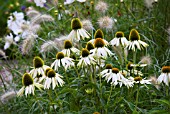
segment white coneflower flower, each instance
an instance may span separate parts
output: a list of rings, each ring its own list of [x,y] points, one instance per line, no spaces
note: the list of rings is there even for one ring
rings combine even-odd
[[[25,55],[29,54],[31,49],[33,48],[35,41],[35,37],[31,35],[32,36],[27,37],[29,38],[24,39],[22,44],[21,47],[21,51],[23,55]]]
[[[36,56],[35,58],[34,56],[33,63],[34,68],[30,71],[30,74],[34,77],[32,78],[36,78],[36,77],[41,75],[44,76],[45,74],[44,73],[47,68],[51,68],[48,66],[44,65],[44,62],[40,57]]]
[[[94,49],[94,45],[90,42],[87,42],[86,47],[87,50],[89,51],[93,49]]]
[[[94,46],[95,48],[91,50],[90,49],[90,53],[92,53],[95,57],[99,58],[103,57],[101,58],[105,58],[109,56],[113,55],[113,54],[110,50],[105,47],[106,44],[105,43],[103,39],[101,38],[96,38],[94,42]]]
[[[95,29],[94,28],[90,20],[83,20],[82,23],[83,28],[88,31]]]
[[[111,79],[111,85],[112,83],[115,87],[118,83],[119,84],[121,88],[122,84],[126,84],[126,83],[128,80],[120,73],[118,68],[112,68],[112,72],[106,73],[101,77],[105,77],[105,80],[107,80],[107,84]]]
[[[103,31],[101,29],[97,29],[94,35],[94,39],[93,39],[88,42],[91,42],[93,45],[96,38],[102,38],[106,46],[109,44],[108,41],[105,40],[104,37]]]
[[[157,80],[158,84],[162,83],[163,82],[168,86],[169,86],[170,78],[170,66],[163,66],[162,68],[162,72],[160,76],[159,76]]]
[[[139,66],[139,64],[134,64],[130,62],[126,65],[127,69],[127,72],[128,70],[127,75],[129,76],[133,75],[132,74],[140,76],[143,76],[143,73],[140,71],[133,68]],[[143,64],[139,67],[143,67],[147,66],[147,64]]]
[[[82,48],[82,50],[79,62],[78,62],[77,66],[80,67],[90,66],[91,65],[96,64],[96,62],[94,58],[92,57],[94,56],[91,56],[89,51],[88,50],[84,48],[83,50]]]
[[[59,67],[63,66],[65,70],[68,70],[66,69],[72,66],[74,66],[74,63],[72,58],[66,57],[65,57],[63,52],[58,52],[56,55],[56,60],[51,64],[51,68],[55,67],[54,68],[54,70],[58,70]]]
[[[101,72],[100,71],[100,75],[104,75],[108,73],[111,73],[112,71],[112,65],[110,64],[106,64],[106,65],[105,69]]]
[[[14,41],[14,39],[12,34],[11,32],[9,36],[8,34],[5,38],[5,42],[4,49],[5,50],[9,48],[11,44],[16,44]]]
[[[7,22],[8,25],[7,25],[10,30],[12,30],[15,35],[19,35],[17,34],[22,32],[21,26],[24,21],[25,21],[24,18],[24,14],[21,12],[19,12],[19,13],[15,11],[13,14],[12,12],[12,14],[9,18]]]
[[[137,30],[133,29],[130,31],[129,39],[130,41],[128,45],[127,46],[128,49],[131,50],[135,51],[136,49],[136,48],[140,50],[149,46],[148,44],[140,40],[140,36]]]
[[[6,58],[7,57],[4,51],[0,49],[0,56],[4,58]]]
[[[143,64],[147,64],[149,67],[152,63],[152,60],[150,56],[144,56],[140,59],[142,60],[138,63],[141,64],[142,63]]]
[[[26,98],[28,94],[33,94],[34,96],[34,91],[36,86],[40,91],[43,86],[43,85],[40,84],[35,82],[34,81],[32,77],[29,73],[25,73],[22,78],[22,81],[23,87],[18,91],[17,96],[22,96],[24,92],[25,89],[25,92]]]
[[[129,81],[134,83],[147,84],[151,84],[151,80],[142,79],[142,77],[138,76],[134,77],[136,78],[130,77],[128,79]]]
[[[12,91],[4,92],[6,93],[2,94],[0,98],[3,103],[9,102],[8,101],[16,96],[16,93],[13,89]]]
[[[57,46],[55,42],[50,40],[51,41],[48,41],[42,44],[41,47],[41,52],[49,52],[54,49],[58,47]]]
[[[107,3],[103,2],[104,1],[100,1],[96,4],[95,9],[96,10],[99,12],[104,13],[108,10],[108,7]]]
[[[114,38],[110,41],[110,45],[115,46],[123,45],[122,46],[124,47],[129,44],[129,41],[124,37],[124,33],[120,31],[118,31],[117,33],[116,31],[115,37],[116,38]]]
[[[114,26],[114,22],[113,19],[107,16],[106,16],[99,18],[97,23],[98,23],[100,28],[103,29],[112,30],[113,26]]]
[[[78,18],[74,18],[73,20],[72,18],[71,25],[72,30],[68,36],[68,39],[72,41],[72,42],[75,41],[79,41],[81,39],[85,40],[83,39],[86,38],[90,38],[90,34],[84,29],[82,28],[82,24]]]
[[[36,4],[36,6],[44,7],[44,3],[46,3],[46,0],[34,0],[34,1]]]
[[[52,89],[55,89],[55,87],[61,85],[59,86],[63,86],[65,82],[60,78],[64,77],[54,71],[53,69],[47,69],[46,74],[45,82],[44,85],[44,89],[49,89],[52,84]]]
[[[65,40],[64,43],[64,49],[60,52],[63,52],[65,56],[70,57],[71,53],[79,54],[80,52],[77,48],[73,47],[71,41],[67,40]]]

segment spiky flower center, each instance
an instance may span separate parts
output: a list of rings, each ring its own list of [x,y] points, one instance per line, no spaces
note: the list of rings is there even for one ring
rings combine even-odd
[[[33,79],[31,75],[27,73],[26,73],[23,75],[22,82],[24,86],[28,86],[32,84],[33,84]]]
[[[47,76],[50,78],[51,78],[55,77],[56,74],[54,70],[52,69],[51,69],[47,72]]]
[[[42,77],[42,74],[37,74],[36,78],[37,77],[38,78]]]
[[[71,41],[67,40],[65,40],[64,43],[64,47],[65,49],[69,49],[72,48],[72,44]]]
[[[129,40],[131,41],[140,40],[140,36],[137,30],[133,29],[130,31]]]
[[[82,28],[82,24],[79,19],[80,18],[73,18],[71,22],[71,28],[75,30],[80,29]]]
[[[103,39],[101,38],[96,38],[94,42],[94,46],[97,48],[100,47],[104,47],[105,45],[105,43]]]
[[[94,36],[95,40],[97,38],[104,38],[104,35],[101,29],[99,29],[95,32]]]
[[[56,55],[57,60],[58,59],[60,59],[64,58],[64,53],[62,52],[58,52]]]
[[[138,76],[134,78],[134,81],[141,81],[143,79],[139,76]]]
[[[130,70],[132,70],[134,68],[130,65],[133,63],[129,62],[127,65],[127,69]]]
[[[87,50],[89,50],[89,51],[93,49],[94,49],[94,45],[90,42],[88,42],[86,46]]]
[[[45,71],[45,75],[47,76],[48,71],[52,69],[51,68],[47,68]]]
[[[40,57],[36,56],[38,57],[34,57],[33,62],[34,67],[37,68],[42,67],[44,64],[44,62]]]
[[[82,57],[86,57],[90,54],[88,50],[84,48],[83,50],[82,48]]]
[[[112,72],[117,74],[118,72],[119,74],[119,69],[117,68],[112,68]]]
[[[116,38],[120,38],[124,37],[124,33],[120,31],[116,32],[115,36]]]
[[[110,64],[106,64],[106,69],[112,69],[112,65]]]
[[[170,66],[163,66],[162,68],[162,72],[165,73],[170,73]]]

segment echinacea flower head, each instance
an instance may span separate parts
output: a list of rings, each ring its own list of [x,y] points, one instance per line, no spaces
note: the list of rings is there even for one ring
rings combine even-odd
[[[160,76],[159,76],[157,80],[158,84],[162,83],[163,82],[168,86],[169,86],[170,78],[170,66],[163,66],[162,68],[162,72]]]
[[[104,34],[102,30],[101,29],[97,29],[94,35],[94,39],[93,39],[88,42],[91,42],[93,45],[96,38],[102,38],[106,46],[107,45],[109,44],[108,41],[107,42],[104,38]]]
[[[89,51],[93,49],[94,49],[94,45],[90,42],[87,42],[86,47],[87,50]]]
[[[97,29],[94,35],[94,39],[98,38],[102,38],[103,39],[104,38],[104,34],[102,30],[101,29]]]
[[[114,23],[113,19],[107,16],[105,16],[100,18],[99,18],[97,23],[98,23],[100,28],[103,29],[112,30],[115,23]]]
[[[111,64],[106,64],[105,68],[101,73],[100,71],[100,75],[105,75],[107,73],[111,73],[112,72],[112,68],[113,68]]]
[[[121,88],[122,84],[125,84],[126,85],[128,80],[120,73],[118,68],[112,68],[112,72],[106,73],[101,77],[105,77],[105,80],[107,80],[107,84],[111,79],[111,84],[113,84],[115,86],[119,84]]]
[[[110,50],[105,47],[106,44],[105,43],[103,39],[101,38],[96,38],[94,41],[94,46],[95,48],[89,51],[93,54],[93,55],[99,58],[101,58],[99,57],[105,58],[109,56],[113,55],[113,54]]]
[[[43,86],[43,85],[40,84],[35,82],[34,81],[32,77],[29,73],[25,73],[22,78],[22,81],[23,87],[18,91],[17,96],[22,96],[24,92],[25,89],[25,92],[26,98],[28,94],[33,94],[34,96],[34,91],[36,86],[40,91]]]
[[[36,78],[38,76],[39,77],[40,76],[44,76],[45,75],[44,72],[48,67],[49,69],[49,66],[44,65],[44,61],[39,57],[38,56],[34,57],[33,61],[33,65],[34,67],[30,72],[30,74],[34,77],[32,78]]]
[[[96,4],[95,9],[95,10],[99,12],[104,13],[108,10],[108,6],[106,2],[100,1]]]
[[[77,65],[78,67],[82,67],[89,66],[95,64],[96,64],[96,62],[94,58],[92,57],[94,56],[91,56],[89,51],[85,48],[83,50],[82,48],[81,55],[80,59]]]
[[[129,77],[132,78],[134,81],[134,83],[147,84],[151,84],[151,80],[146,80],[139,76],[134,77],[136,78]]]
[[[65,56],[63,52],[58,52],[56,55],[56,60],[51,64],[51,68],[55,67],[54,68],[54,70],[58,70],[58,68],[63,66],[66,71],[68,67],[69,69],[70,67],[75,65],[74,64],[74,63],[72,58],[66,57]]]
[[[72,42],[69,40],[65,40],[64,43],[64,49],[60,52],[63,52],[65,56],[70,57],[71,53],[78,54],[80,51],[76,48],[72,46]]]
[[[51,86],[52,84],[52,89],[55,89],[56,86],[63,86],[65,82],[60,78],[64,77],[54,71],[53,69],[48,69],[44,72],[46,72],[46,76],[44,85],[44,89],[49,89]]]
[[[147,66],[147,64],[140,64],[142,65],[138,64],[133,64],[132,62],[128,62],[128,64],[126,66],[127,72],[128,70],[127,75],[130,76],[133,74],[136,75],[143,76],[143,73],[140,71],[135,69],[135,67],[139,67],[138,68]]]
[[[129,41],[124,37],[124,33],[120,31],[118,31],[117,33],[116,31],[115,37],[116,38],[114,38],[110,41],[110,45],[115,46],[123,45],[122,46],[124,47],[129,44]]]
[[[71,26],[72,30],[68,36],[68,39],[72,41],[78,41],[82,39],[84,40],[84,38],[90,38],[90,34],[83,28],[82,29],[82,24],[79,18],[73,18],[71,22]]]
[[[136,48],[140,50],[149,46],[148,44],[140,40],[140,36],[137,30],[133,29],[130,31],[129,39],[130,41],[128,45],[127,46],[128,49],[131,50],[135,51],[136,49]]]
[[[36,4],[36,6],[44,7],[44,3],[46,3],[46,0],[34,0],[34,1]]]

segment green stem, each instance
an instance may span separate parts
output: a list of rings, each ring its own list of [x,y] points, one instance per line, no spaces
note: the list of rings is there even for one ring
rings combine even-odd
[[[35,94],[34,97],[38,104],[39,109],[40,107],[41,114],[44,114],[43,109],[39,102],[39,101],[36,96]]]
[[[7,90],[6,86],[2,77],[2,75],[0,75],[0,78],[4,87],[5,93]]]
[[[50,100],[49,110],[49,114],[51,112],[50,109],[51,104],[53,108],[53,109],[55,113],[56,114],[57,113],[54,106],[53,101],[51,94],[52,94],[52,90],[50,88],[48,91],[48,96]]]
[[[140,83],[138,83],[137,93],[136,97],[135,108],[136,106],[136,110],[137,112],[137,108],[139,96],[139,89]]]
[[[169,86],[166,86],[166,96],[169,96]]]
[[[113,85],[111,85],[110,93],[107,101],[107,106],[109,106],[108,105],[110,101],[111,93],[112,93]],[[108,113],[108,107],[107,107],[106,112],[106,114]]]

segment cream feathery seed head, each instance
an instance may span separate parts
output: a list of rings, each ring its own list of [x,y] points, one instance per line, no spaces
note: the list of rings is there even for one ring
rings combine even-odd
[[[144,2],[146,7],[148,8],[152,8],[153,7],[153,3],[158,1],[156,0],[145,0]]]
[[[7,57],[4,51],[0,49],[0,55],[4,58],[6,58]]]
[[[40,24],[42,22],[50,22],[54,21],[54,18],[52,16],[44,14],[45,15],[37,15],[36,17],[32,18],[31,22],[32,21],[31,23],[34,25],[35,24]]]
[[[35,38],[35,37],[31,35],[24,40],[23,41],[21,48],[21,51],[23,55],[26,55],[30,53],[30,51],[32,48],[34,44]]]
[[[89,31],[93,29],[93,26],[90,20],[83,20],[82,23],[84,29]]]
[[[54,41],[57,47],[60,51],[63,49],[64,49],[64,41],[67,40],[68,40],[68,36],[67,35],[65,36],[60,36],[59,38],[55,38],[55,40]]]
[[[105,16],[98,19],[98,21],[99,27],[103,29],[105,28],[108,29],[112,29],[115,23],[114,23],[113,19],[107,16]]]
[[[38,15],[40,15],[40,12],[37,11],[33,9],[29,10],[26,12],[26,14],[30,19],[31,19]]]
[[[100,1],[96,4],[95,9],[95,10],[99,12],[104,13],[108,10],[108,7],[107,3],[103,2],[104,1]]]
[[[158,84],[156,76],[149,76],[151,77],[147,80],[151,80],[151,83],[158,89],[160,89],[160,85]]]
[[[52,50],[58,47],[55,46],[57,46],[55,42],[50,40],[51,41],[48,41],[42,44],[41,47],[41,52],[47,52]]]
[[[149,67],[152,63],[152,60],[150,56],[144,56],[140,59],[142,60],[138,63],[147,64]]]
[[[2,103],[6,103],[11,99],[16,96],[16,92],[13,90],[11,91],[5,92],[5,93],[1,95],[0,100],[1,98]]]

